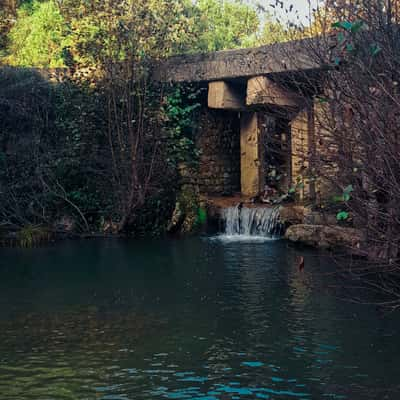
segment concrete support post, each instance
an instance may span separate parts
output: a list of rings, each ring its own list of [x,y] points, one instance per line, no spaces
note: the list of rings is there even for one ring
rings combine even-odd
[[[303,200],[306,198],[314,199],[316,194],[315,189],[315,183],[312,176],[316,152],[315,133],[314,111],[312,107],[307,107],[298,114],[291,122],[291,138],[292,142],[291,146],[292,150],[292,185],[297,187],[300,199]]]
[[[264,161],[264,149],[262,137],[262,130],[260,129],[259,122],[258,113],[254,112],[247,112],[241,114],[241,133],[240,137],[241,155],[241,189],[242,195],[253,197],[258,195],[264,189],[265,180]]]

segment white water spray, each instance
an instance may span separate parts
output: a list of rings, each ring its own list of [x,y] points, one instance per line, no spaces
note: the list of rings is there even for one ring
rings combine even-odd
[[[271,208],[269,207],[254,207],[250,208],[239,206],[224,209],[222,213],[222,218],[224,225],[224,232],[225,236],[238,239],[243,238],[258,238],[271,239],[280,237],[282,233],[282,225],[280,220],[279,209],[278,207]]]

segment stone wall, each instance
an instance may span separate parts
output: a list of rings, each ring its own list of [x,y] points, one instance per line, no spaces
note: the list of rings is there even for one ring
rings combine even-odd
[[[240,191],[240,121],[238,112],[222,110],[213,110],[204,108],[201,112],[197,135],[197,147],[201,151],[200,160],[198,181],[201,194],[210,195],[231,195]]]
[[[332,134],[337,124],[332,120],[332,116],[326,103],[316,103],[314,106],[315,130],[316,152],[315,162],[319,177],[317,184],[317,193],[321,199],[327,199],[342,192],[338,189],[334,183],[336,183],[340,180],[338,178],[340,173],[338,162],[339,147],[335,137]]]
[[[308,181],[307,177],[309,173],[309,150],[310,142],[309,138],[310,130],[309,121],[310,123],[309,114],[309,110],[303,109],[291,122],[291,141],[292,163],[291,169],[292,181],[292,185],[298,188],[299,199],[302,200],[310,196],[310,189],[307,183]]]
[[[301,200],[307,199],[326,200],[332,198],[333,195],[340,192],[334,183],[338,181],[339,168],[337,163],[338,153],[338,146],[330,131],[335,125],[335,121],[330,121],[331,115],[325,104],[316,103],[312,108],[303,110],[291,121],[292,147],[292,182],[295,187],[300,177],[304,185],[298,190]],[[317,178],[314,182],[310,177],[314,175]]]

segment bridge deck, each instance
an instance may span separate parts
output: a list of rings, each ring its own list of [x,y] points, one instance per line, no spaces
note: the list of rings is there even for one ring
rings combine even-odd
[[[316,60],[314,51],[316,46],[321,44],[314,38],[275,44],[254,48],[222,51],[210,53],[190,55],[183,55],[171,57],[159,63],[154,70],[154,78],[159,81],[164,82],[205,82],[243,78],[274,73],[290,72],[306,70],[313,70],[321,68],[320,60]]]

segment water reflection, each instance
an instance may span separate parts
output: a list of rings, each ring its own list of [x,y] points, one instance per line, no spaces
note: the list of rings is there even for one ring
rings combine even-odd
[[[306,260],[306,269],[300,273],[294,261],[298,253],[283,242],[253,243],[229,243],[202,238],[183,241],[65,243],[47,249],[25,250],[3,250],[0,265],[0,398],[9,400],[78,399],[319,399],[399,399],[397,359],[400,354],[396,339],[399,323],[395,318],[383,320],[371,309],[338,301],[338,294],[329,290],[329,262],[313,253],[302,253]]]

